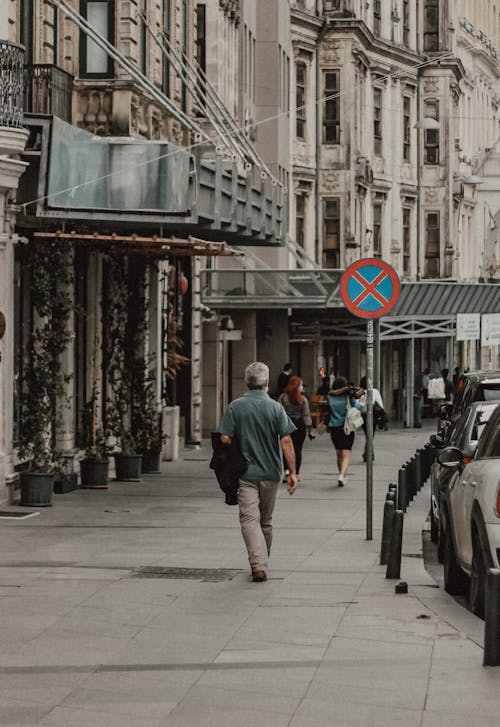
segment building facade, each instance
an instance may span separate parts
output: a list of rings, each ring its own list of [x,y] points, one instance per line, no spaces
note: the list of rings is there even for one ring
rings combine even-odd
[[[473,314],[497,312],[498,304],[485,303],[498,276],[499,249],[496,229],[498,164],[498,12],[495,1],[480,3],[443,0],[397,0],[391,3],[354,0],[298,0],[290,2],[290,30],[291,34],[289,232],[293,244],[286,247],[288,280],[294,286],[298,267],[342,272],[354,260],[365,257],[381,258],[393,265],[403,282],[436,303],[416,310],[401,306],[381,330],[376,376],[394,416],[413,421],[413,394],[418,391],[419,372],[428,366],[437,374],[442,367],[498,367],[498,346],[481,346],[480,340],[457,341],[455,313],[438,304],[455,285],[477,284],[482,301],[455,311]],[[364,374],[364,326],[345,313],[338,297],[328,294],[316,309],[299,296],[292,303],[277,283],[274,297],[242,314],[238,300],[227,301],[224,312],[258,317],[265,304],[267,317],[288,314],[289,344],[281,359],[289,359],[313,392],[321,368],[355,377]],[[279,370],[280,360],[271,359],[274,370]],[[220,298],[212,298],[215,305],[223,305]]]
[[[23,96],[17,107],[19,129],[11,129],[12,154],[23,151],[21,160],[5,161],[22,176],[15,209],[11,204],[17,185],[13,172],[5,209],[7,233],[5,307],[9,314],[5,345],[3,431],[0,499],[15,499],[18,473],[30,463],[22,448],[38,353],[55,332],[62,352],[52,360],[61,376],[57,385],[47,375],[40,403],[56,411],[42,440],[60,453],[65,473],[73,472],[86,445],[86,418],[90,407],[93,429],[107,427],[108,443],[119,448],[121,436],[109,429],[113,411],[123,412],[122,431],[128,437],[134,428],[133,394],[117,388],[117,371],[124,382],[136,365],[154,399],[151,405],[162,422],[164,458],[177,457],[179,436],[195,445],[202,436],[202,314],[199,271],[204,257],[232,255],[230,244],[279,245],[284,229],[284,191],[274,174],[279,172],[283,151],[264,162],[255,146],[254,128],[263,100],[247,87],[246,98],[241,95],[239,58],[243,8],[248,22],[246,74],[254,74],[256,26],[263,21],[255,7],[230,0],[196,3],[191,0],[128,2],[113,0],[42,3],[34,0],[9,3],[4,31],[14,48],[19,43],[18,89]],[[120,331],[140,337],[119,355]],[[58,320],[48,295],[64,302],[66,320]],[[56,265],[62,266],[59,287],[52,274]],[[239,126],[239,109],[248,109]],[[24,240],[14,253],[13,239]]]

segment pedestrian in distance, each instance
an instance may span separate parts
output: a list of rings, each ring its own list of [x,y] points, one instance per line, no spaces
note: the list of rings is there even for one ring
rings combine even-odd
[[[428,400],[429,387],[430,377],[430,368],[425,368],[422,374],[422,393],[424,406],[427,404]]]
[[[297,376],[291,376],[286,387],[284,392],[280,396],[278,400],[284,408],[288,416],[296,427],[296,429],[291,435],[295,453],[296,473],[299,476],[302,458],[302,448],[307,434],[309,439],[313,439],[312,428],[312,422],[308,399],[303,393],[303,383],[301,378]],[[285,474],[289,469],[288,465],[285,461]]]
[[[278,396],[283,393],[287,385],[292,372],[292,367],[290,363],[285,363],[282,370],[279,375],[277,383],[277,392]]]
[[[349,465],[351,452],[354,441],[354,430],[347,435],[344,429],[348,409],[348,405],[361,411],[363,407],[358,400],[363,393],[362,389],[356,389],[342,376],[337,376],[328,395],[329,418],[328,425],[332,442],[337,454],[338,476],[338,486],[343,487],[346,483],[346,478]]]
[[[372,413],[373,426],[372,429],[374,438],[378,426],[380,425],[384,426],[386,417],[383,400],[379,390],[375,387],[372,387],[372,402],[373,406]],[[359,400],[363,407],[362,415],[363,417],[363,431],[365,435],[365,444],[363,452],[363,461],[366,461],[366,452],[367,450],[366,435],[367,426],[366,428],[367,413],[366,409],[367,403],[367,377],[363,376],[360,381],[360,387],[363,391],[363,393]],[[372,452],[372,456],[374,459],[374,455]]]
[[[449,377],[449,370],[445,368],[441,372],[444,383],[445,391],[445,403],[452,403],[454,392],[455,387],[452,381]]]
[[[289,469],[287,484],[288,493],[292,495],[298,486],[295,465],[295,454],[291,435],[296,429],[282,405],[268,396],[269,368],[265,363],[254,362],[245,369],[245,380],[248,390],[243,396],[231,402],[224,413],[218,428],[223,444],[230,444],[235,436],[239,442],[241,453],[249,465],[239,481],[238,500],[240,525],[248,556],[254,582],[267,581],[268,565],[272,541],[272,520],[278,488],[283,475],[281,452],[286,458]]]

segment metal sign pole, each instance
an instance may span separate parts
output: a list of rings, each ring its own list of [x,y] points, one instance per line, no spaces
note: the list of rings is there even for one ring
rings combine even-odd
[[[366,404],[366,459],[367,471],[366,500],[367,504],[366,523],[366,540],[372,540],[373,502],[373,386],[374,364],[374,326],[373,319],[379,319],[394,307],[399,297],[401,285],[398,275],[394,268],[384,261],[374,258],[363,258],[352,263],[342,275],[340,283],[340,296],[346,308],[354,315],[367,320],[367,381]],[[379,350],[380,328],[377,323],[377,357],[379,366],[380,354]],[[377,376],[377,385],[380,373],[378,369]]]
[[[366,405],[366,540],[373,540],[372,526],[373,524],[373,377],[374,359],[373,355],[374,345],[374,330],[373,319],[367,320],[367,382]]]

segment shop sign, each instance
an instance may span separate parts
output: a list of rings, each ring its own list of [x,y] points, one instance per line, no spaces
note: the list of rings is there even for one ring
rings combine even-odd
[[[480,336],[480,314],[457,314],[456,325],[456,341],[479,340]]]
[[[496,313],[494,314],[483,314],[481,322],[481,346],[487,347],[492,346],[500,346],[500,313]]]

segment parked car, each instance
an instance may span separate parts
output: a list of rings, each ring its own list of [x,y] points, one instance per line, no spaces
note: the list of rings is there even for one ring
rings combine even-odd
[[[445,587],[448,592],[454,594],[466,592],[468,585],[470,608],[478,615],[484,615],[486,576],[488,568],[499,568],[500,564],[500,405],[497,405],[482,431],[473,461],[466,464],[463,450],[456,447],[446,447],[438,454],[441,466],[453,468],[455,472],[445,490],[441,495],[440,525],[444,546],[443,554]]]
[[[470,463],[475,453],[479,438],[490,416],[499,402],[485,402],[481,401],[470,404],[456,421],[450,424],[444,436],[431,435],[431,444],[436,447],[452,446],[462,451],[464,464]],[[456,471],[453,467],[443,466],[436,458],[431,467],[430,478],[431,500],[430,514],[431,530],[431,538],[434,543],[438,543],[438,559],[442,562],[443,549],[442,544],[438,537],[439,533],[439,518],[441,494],[446,488]]]
[[[443,435],[450,425],[459,419],[463,411],[472,403],[476,401],[483,401],[500,400],[500,370],[490,370],[488,371],[477,371],[465,373],[460,376],[456,385],[452,404],[443,405],[440,410],[440,421],[438,425],[438,431]]]

